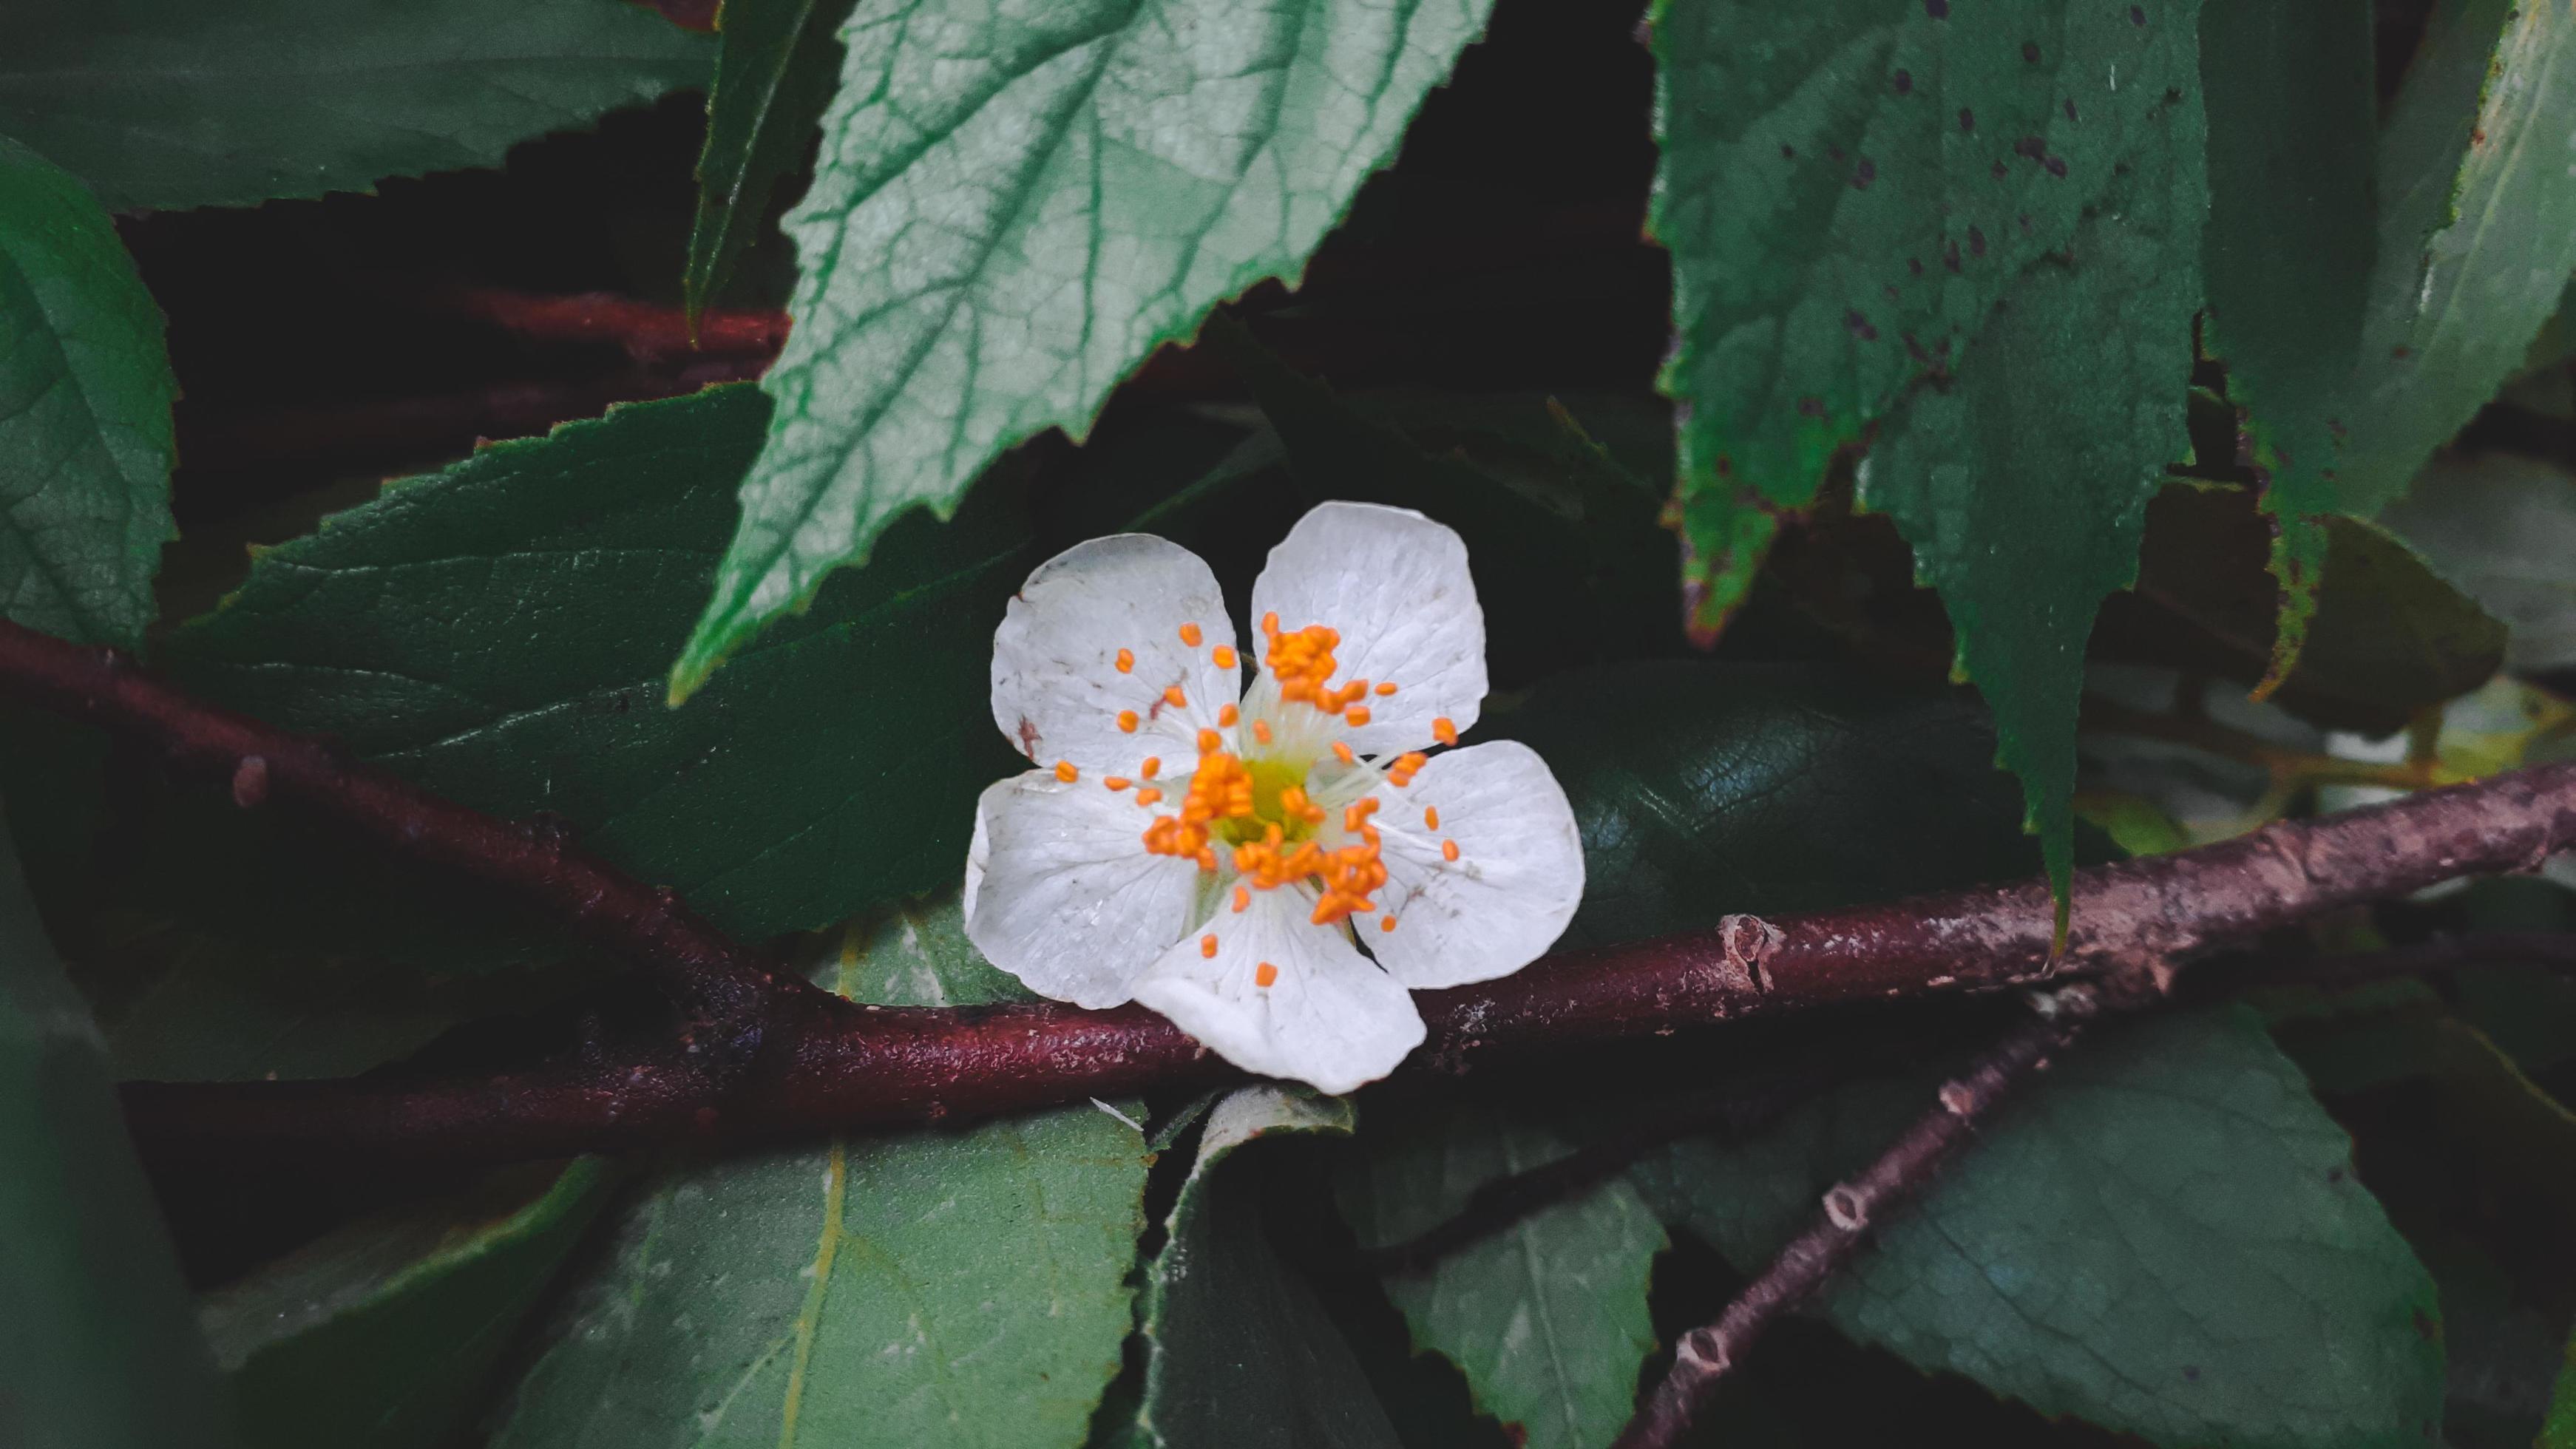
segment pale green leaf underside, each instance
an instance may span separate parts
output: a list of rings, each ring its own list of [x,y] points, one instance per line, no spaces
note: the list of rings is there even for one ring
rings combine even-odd
[[[1464,1372],[1479,1408],[1520,1431],[1529,1449],[1591,1449],[1614,1438],[1631,1413],[1637,1369],[1656,1341],[1645,1303],[1652,1264],[1665,1239],[1648,1206],[1627,1182],[1614,1180],[1444,1256],[1423,1273],[1390,1275],[1384,1284],[1419,1347],[1442,1352]],[[1373,1120],[1361,1143],[1364,1154],[1338,1185],[1343,1209],[1364,1246],[1406,1242],[1461,1210],[1471,1192],[1488,1181],[1538,1167],[1568,1150],[1543,1129],[1482,1113],[1464,1112],[1394,1121]]]
[[[916,1132],[731,1160],[664,1178],[623,1216],[610,1252],[576,1292],[553,1343],[524,1382],[496,1445],[557,1449],[660,1449],[664,1446],[949,1446],[1030,1449],[1079,1445],[1132,1322],[1128,1274],[1141,1225],[1146,1146],[1134,1128],[1087,1103],[985,1124],[964,1133]],[[1020,994],[965,943],[953,894],[941,904],[896,910],[852,938],[822,979],[853,998],[895,1004],[966,1005]]]
[[[154,612],[151,586],[163,542],[175,535],[167,499],[174,456],[172,409],[176,391],[163,344],[163,320],[101,207],[72,176],[0,135],[0,614],[15,622],[74,641],[135,647]]]
[[[1958,1372],[2031,1405],[2173,1446],[2420,1446],[2439,1419],[2443,1379],[2430,1279],[2350,1169],[2350,1141],[2250,1015],[2222,1012],[2156,1021],[2073,1055],[1995,1121],[1920,1203],[1889,1222],[1824,1303],[1835,1324],[1926,1369]],[[1686,1143],[1642,1164],[1635,1175],[1657,1206],[1751,1271],[1806,1222],[1823,1187],[1875,1155],[1931,1100],[1930,1082],[1877,1082],[1840,1089],[1744,1146]]]
[[[706,611],[673,673],[673,695],[685,696],[752,630],[808,597],[831,568],[863,561],[889,520],[919,505],[946,513],[998,451],[1054,425],[1081,433],[1111,388],[1156,346],[1186,334],[1211,305],[1263,278],[1295,272],[1373,168],[1391,158],[1410,114],[1482,25],[1486,0],[1280,0],[1256,7],[1217,0],[1087,0],[1026,13],[986,4],[867,0],[844,27],[845,63],[811,190],[785,223],[803,262],[788,345],[762,385],[779,401],[766,447],[742,489],[743,516]]]
[[[1764,507],[1810,504],[1836,450],[1859,442],[1920,377],[1974,365],[1958,356],[2026,266],[2069,242],[2082,212],[2112,185],[2116,167],[2167,141],[2155,115],[2169,91],[2196,91],[2195,4],[2030,0],[1928,5],[1924,0],[1847,0],[1801,5],[1698,1],[1658,5],[1654,25],[1663,145],[1651,226],[1674,255],[1676,345],[1659,384],[1677,403],[1680,493],[1701,622],[1715,624],[1739,601],[1774,526]]]
[[[366,188],[382,177],[496,164],[516,142],[589,123],[608,110],[706,82],[713,43],[623,0],[163,0],[83,0],[15,8],[0,61],[0,128],[82,177],[112,209],[238,205]]]

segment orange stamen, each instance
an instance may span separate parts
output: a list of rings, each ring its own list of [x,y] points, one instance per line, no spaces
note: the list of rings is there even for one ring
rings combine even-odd
[[[1444,745],[1454,745],[1457,741],[1458,729],[1450,718],[1443,716],[1434,718],[1432,725],[1435,740]]]
[[[1122,732],[1133,733],[1139,728],[1140,718],[1134,710],[1121,710],[1117,717],[1117,726]]]
[[[1354,728],[1365,726],[1370,722],[1371,711],[1365,706],[1353,705],[1346,710],[1344,717],[1347,723]]]
[[[1149,807],[1164,798],[1163,792],[1158,788],[1149,786],[1139,790],[1136,797],[1136,803],[1140,806]]]
[[[1267,720],[1256,719],[1253,725],[1253,732],[1256,739],[1259,743],[1266,745],[1271,743],[1273,738],[1271,726]]]
[[[1124,673],[1132,672],[1135,660],[1132,650],[1125,648],[1120,648],[1117,652],[1115,658],[1115,667],[1119,672]]]
[[[1346,742],[1336,741],[1331,746],[1332,752],[1337,760],[1345,766],[1355,764],[1355,754]]]
[[[1059,760],[1054,767],[1054,774],[1062,782],[1073,783],[1080,777],[1076,767],[1068,761]]]
[[[1103,784],[1105,788],[1113,792],[1122,791],[1130,787],[1132,781],[1123,777],[1112,776],[1103,778]]]
[[[1278,977],[1278,968],[1273,964],[1265,961],[1258,964],[1255,973],[1255,981],[1257,986],[1265,989],[1273,985]]]
[[[1198,732],[1196,741],[1199,753],[1203,756],[1214,754],[1222,749],[1222,737],[1217,730],[1203,728]]]
[[[1391,914],[1383,917],[1380,922],[1381,933],[1390,933],[1396,929],[1397,923],[1397,918]]]
[[[1212,660],[1219,669],[1238,669],[1238,656],[1231,646],[1219,645],[1212,651]]]
[[[1163,691],[1163,700],[1176,709],[1185,708],[1187,701],[1182,686],[1175,684]]]
[[[1194,622],[1187,622],[1180,626],[1179,637],[1186,647],[1197,648],[1202,642],[1203,636],[1199,625]]]
[[[1234,888],[1232,899],[1232,910],[1237,913],[1241,913],[1247,909],[1250,901],[1250,893],[1247,887],[1239,885]]]
[[[1436,807],[1426,806],[1424,813],[1424,820],[1426,828],[1436,831],[1439,827],[1439,813]]]
[[[1221,707],[1218,718],[1221,726],[1226,727],[1232,727],[1236,725],[1240,717],[1238,705],[1229,703]]]
[[[1200,943],[1200,950],[1203,958],[1214,958],[1218,952],[1218,938],[1213,934],[1207,934],[1202,936]]]
[[[1389,782],[1399,788],[1409,786],[1415,775],[1428,763],[1428,757],[1420,752],[1408,752],[1397,757],[1389,766]]]
[[[1373,691],[1380,696],[1392,696],[1398,692],[1398,685],[1391,681],[1376,684]]]
[[[1158,776],[1161,766],[1160,757],[1147,757],[1141,762],[1140,773],[1144,779],[1151,780]]]
[[[1454,863],[1460,859],[1461,851],[1455,839],[1442,841],[1442,854],[1445,861]]]

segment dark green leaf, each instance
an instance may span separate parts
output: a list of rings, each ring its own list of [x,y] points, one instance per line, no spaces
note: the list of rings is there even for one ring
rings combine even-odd
[[[511,1175],[476,1192],[351,1224],[209,1297],[200,1310],[207,1334],[230,1377],[245,1434],[261,1449],[345,1449],[438,1449],[467,1424],[517,1327],[614,1190],[614,1174],[603,1162],[587,1158],[559,1171]]]
[[[811,596],[831,569],[866,560],[891,520],[924,505],[944,516],[999,451],[1052,426],[1083,433],[1109,390],[1156,346],[1187,334],[1212,304],[1266,277],[1293,274],[1371,171],[1392,157],[1410,114],[1483,24],[1484,0],[1436,0],[1396,12],[1358,0],[1306,0],[1270,9],[1185,0],[1092,0],[1035,11],[925,17],[917,0],[869,0],[845,31],[847,54],[812,187],[786,223],[805,265],[789,309],[797,325],[762,385],[781,403],[759,463],[743,486],[741,522],[704,614],[671,674],[674,698],[688,695],[753,631]]]
[[[1652,1263],[1665,1241],[1645,1204],[1625,1181],[1614,1179],[1446,1254],[1423,1272],[1391,1274],[1384,1283],[1419,1347],[1443,1352],[1465,1373],[1478,1405],[1535,1449],[1589,1449],[1613,1439],[1631,1414],[1638,1369],[1655,1342],[1645,1303]],[[1536,1168],[1569,1150],[1545,1130],[1473,1109],[1385,1121],[1373,1109],[1370,1127],[1336,1186],[1342,1207],[1364,1248],[1404,1243],[1460,1212],[1473,1190],[1496,1178]]]
[[[112,209],[238,205],[366,188],[382,177],[497,164],[511,145],[707,79],[710,43],[643,8],[613,0],[240,0],[212,6],[181,0],[83,0],[79,4],[27,6],[11,16],[9,49],[0,60],[0,131],[31,145],[84,179]]]
[[[502,444],[328,521],[319,532],[260,554],[249,579],[222,609],[176,633],[166,655],[175,677],[207,697],[294,730],[324,733],[443,796],[508,817],[548,810],[578,825],[580,843],[644,879],[677,887],[724,928],[750,939],[815,926],[960,877],[976,791],[1014,762],[985,711],[991,628],[1030,564],[1025,526],[1002,496],[945,529],[924,520],[877,567],[839,579],[808,614],[773,632],[692,709],[664,709],[660,678],[721,548],[731,489],[756,447],[768,403],[753,389],[737,388],[621,409],[538,440]],[[316,853],[258,858],[266,888],[227,885],[247,902],[312,898],[305,871],[337,868]],[[355,895],[339,948],[383,934],[365,925],[378,897]],[[227,856],[211,850],[184,864],[202,872]]]
[[[685,296],[693,314],[714,299],[766,213],[771,193],[780,179],[798,169],[812,148],[817,128],[838,78],[842,54],[837,32],[853,8],[853,0],[727,0],[720,12],[714,79],[709,92],[707,135],[698,165],[699,195],[684,277]]]
[[[2418,475],[2409,494],[2382,514],[2380,520],[2511,627],[2506,661],[2519,672],[2539,672],[2576,665],[2576,478],[2559,464],[2509,454],[2493,453],[2472,456],[2440,455]]]
[[[2071,867],[2076,718],[2087,644],[2101,598],[2134,580],[2146,505],[2189,446],[2180,376],[2191,354],[2191,322],[2199,304],[2202,130],[2196,85],[2187,77],[2141,112],[2130,132],[2133,160],[2086,212],[2064,254],[2038,258],[2007,289],[1996,317],[1966,348],[1954,383],[1917,392],[1861,467],[1861,500],[1889,515],[1914,550],[1918,575],[1939,593],[1957,634],[1957,671],[1975,681],[1996,717],[2000,762],[2020,777],[2062,913]]]
[[[1571,414],[1549,399],[1391,395],[1343,401],[1321,384],[1292,372],[1229,319],[1218,319],[1209,329],[1240,368],[1277,434],[1303,506],[1329,499],[1354,499],[1415,509],[1456,529],[1465,543],[1488,624],[1491,671],[1508,684],[1552,667],[1633,656],[1679,646],[1675,541],[1659,524],[1660,495],[1591,441]]]
[[[1668,661],[1607,667],[1560,676],[1537,689],[1524,709],[1492,717],[1494,732],[1526,742],[1546,758],[1573,802],[1585,847],[1587,893],[1562,945],[1596,945],[1711,925],[1728,912],[1795,913],[2031,874],[2038,864],[2010,784],[1992,770],[1993,740],[1978,712],[1964,697],[1908,693],[1832,667]]]
[[[0,136],[0,527],[0,606],[9,620],[79,642],[136,646],[153,614],[151,586],[163,543],[175,534],[168,503],[175,387],[163,345],[163,320],[101,208],[77,181],[36,154]]]
[[[2565,1364],[2558,1377],[2548,1415],[2535,1449],[2576,1449],[2576,1337],[2570,1337]]]
[[[1392,1449],[1397,1438],[1358,1363],[1312,1288],[1281,1260],[1264,1231],[1258,1184],[1238,1173],[1217,1171],[1234,1152],[1259,1136],[1290,1133],[1350,1134],[1354,1117],[1346,1101],[1267,1084],[1237,1089],[1217,1104],[1207,1121],[1194,1165],[1169,1218],[1167,1245],[1148,1266],[1140,1322],[1152,1348],[1140,1424],[1152,1441],[1176,1449]]]
[[[1651,229],[1673,252],[1677,345],[1660,384],[1678,402],[1680,487],[1698,622],[1714,627],[1739,603],[1777,524],[1769,508],[1811,504],[1835,452],[1859,444],[1920,380],[1958,369],[1969,386],[2028,387],[2031,373],[2086,378],[2096,347],[2022,355],[2052,340],[2027,333],[1962,357],[2024,272],[2075,241],[2080,216],[2110,196],[2123,166],[2178,178],[2201,171],[2197,99],[2178,125],[2167,95],[2198,96],[2195,2],[2124,6],[2083,0],[1848,0],[1800,5],[1659,2],[1652,18],[1663,148]],[[2158,397],[2180,386],[2189,351],[2163,348],[2158,320],[2152,391],[2091,375],[2105,398]],[[2172,247],[2197,250],[2195,207],[2177,212]],[[2179,277],[2191,269],[2156,258],[2148,274]],[[2022,381],[1977,380],[1977,371],[2021,371]]]
[[[2337,517],[2311,521],[2325,547],[2326,567],[2298,668],[2271,694],[2271,702],[2314,725],[2381,736],[2401,728],[2419,712],[2470,691],[2490,678],[2506,656],[2509,630],[2387,529],[2364,521]],[[2273,534],[2247,492],[2184,481],[2166,486],[2149,504],[2135,590],[2109,599],[2093,644],[2095,656],[2161,664],[2255,685],[2268,671],[2281,618],[2278,589],[2267,567]]]
[[[2349,1169],[2350,1142],[2247,1012],[2155,1020],[2084,1046],[1996,1119],[1919,1203],[1879,1226],[1876,1244],[1825,1297],[1836,1325],[1925,1369],[1958,1371],[2049,1414],[2068,1414],[2168,1445],[2325,1446],[2419,1445],[2438,1435],[2443,1375],[2431,1280]],[[1931,1081],[1865,1083],[1835,1092],[1743,1146],[1682,1143],[1636,1170],[1650,1200],[1751,1272],[1808,1220],[1824,1187],[1875,1155],[1934,1099]]]
[[[2315,398],[2284,396],[2283,405],[2321,407],[2323,416],[2276,414],[2273,425],[2282,441],[2328,434],[2333,446],[2269,460],[2277,508],[2373,515],[2400,495],[2426,459],[2515,373],[2576,269],[2576,16],[2560,6],[2471,0],[2438,6],[2379,142],[2377,254],[2356,367],[2344,387]]]
[[[561,1449],[853,1443],[1031,1448],[1079,1445],[1132,1322],[1128,1276],[1142,1222],[1147,1149],[1135,1127],[1086,1102],[952,1133],[927,1130],[732,1160],[664,1177],[621,1217],[613,1250],[576,1291],[550,1347],[521,1386],[496,1445]],[[822,979],[852,999],[899,1004],[967,1004],[1022,996],[965,941],[954,896],[935,906],[907,906],[850,935]]]
[[[212,1358],[195,1327],[177,1263],[124,1130],[96,1032],[62,970],[27,898],[8,833],[0,829],[0,1164],[0,1405],[0,1441],[17,1449],[209,1449],[232,1439]]]
[[[2200,59],[2209,130],[2209,219],[2202,252],[2210,305],[2204,343],[2227,362],[2230,399],[2242,410],[2251,460],[2273,483],[2262,501],[2280,523],[2271,564],[2281,582],[2278,652],[2265,659],[2265,674],[2296,656],[2329,561],[2317,517],[2338,511],[2330,478],[2315,469],[2334,449],[2329,419],[2361,355],[2362,329],[2379,242],[2374,174],[2378,140],[2373,11],[2367,0],[2287,0],[2283,3],[2209,5],[2202,11]]]

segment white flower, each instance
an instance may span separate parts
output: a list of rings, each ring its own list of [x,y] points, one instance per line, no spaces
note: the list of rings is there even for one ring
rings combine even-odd
[[[1391,1071],[1425,1034],[1408,992],[1504,977],[1546,951],[1581,900],[1584,867],[1572,810],[1545,763],[1524,745],[1499,741],[1425,755],[1473,725],[1487,689],[1483,620],[1457,534],[1411,511],[1334,501],[1310,511],[1271,554],[1250,604],[1263,626],[1261,659],[1240,656],[1215,576],[1195,554],[1152,535],[1117,535],[1080,544],[1035,570],[998,629],[992,673],[995,721],[1039,769],[992,785],[980,800],[963,895],[968,936],[991,961],[1043,995],[1094,1008],[1140,1000],[1240,1067],[1342,1093]]]

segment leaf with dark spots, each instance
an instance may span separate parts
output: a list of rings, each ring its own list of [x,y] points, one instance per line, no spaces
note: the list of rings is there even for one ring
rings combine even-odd
[[[1659,385],[1681,403],[1678,492],[1701,628],[1717,628],[1739,603],[1783,511],[1809,506],[1831,460],[1893,412],[1919,371],[1899,349],[1873,347],[1841,324],[1853,297],[1873,295],[1912,259],[1941,256],[1948,271],[1938,286],[1912,288],[1871,324],[1884,333],[1964,346],[2023,269],[2065,246],[2082,214],[2112,185],[2115,166],[2171,141],[2153,119],[2169,91],[2192,88],[2197,63],[2189,25],[2142,32],[2113,11],[2081,0],[1998,0],[1955,15],[1907,0],[1840,0],[1800,6],[1712,0],[1658,6],[1651,36],[1658,63],[1662,152],[1651,229],[1673,254],[1676,343]],[[1870,179],[1779,167],[1770,159],[1784,145],[1865,159]],[[1977,131],[2041,141],[2035,165],[1996,173],[1997,155],[1957,139]],[[2050,35],[2047,51],[2025,60],[2025,41]],[[2082,101],[2083,126],[2063,114],[2067,98]],[[1718,478],[1719,456],[1732,460],[1732,480]]]

